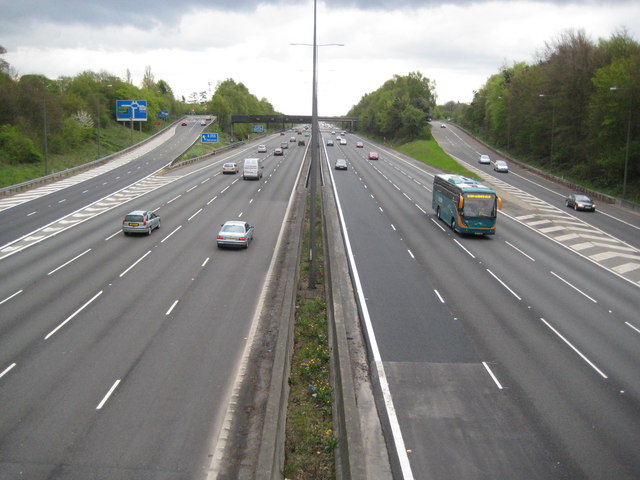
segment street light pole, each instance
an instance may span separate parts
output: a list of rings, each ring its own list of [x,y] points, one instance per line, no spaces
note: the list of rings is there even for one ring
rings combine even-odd
[[[312,121],[311,146],[310,197],[309,246],[310,264],[308,282],[308,288],[314,289],[316,285],[315,279],[316,275],[315,269],[316,255],[315,243],[316,237],[315,229],[316,217],[317,174],[318,152],[318,143],[317,106],[317,0],[314,0],[314,18],[313,41],[313,69],[312,92]]]
[[[318,62],[317,57],[318,47],[323,46],[344,46],[344,44],[317,44],[317,0],[314,0],[314,11],[313,44],[295,43],[289,45],[296,45],[313,46],[313,51],[312,104],[311,151],[311,158],[309,182],[310,182],[310,204],[309,227],[309,256],[310,262],[308,280],[308,289],[314,289],[316,282],[316,273],[315,269],[316,257],[316,230],[315,226],[316,222],[317,173],[319,166],[319,159],[320,145],[318,119],[317,94],[317,66]]]

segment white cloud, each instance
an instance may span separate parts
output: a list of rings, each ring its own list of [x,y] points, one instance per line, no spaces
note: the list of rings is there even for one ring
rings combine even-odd
[[[267,98],[276,109],[289,114],[310,114],[311,108],[312,48],[289,43],[312,43],[313,11],[310,1],[250,3],[246,8],[212,9],[207,2],[187,0],[180,11],[168,2],[159,1],[159,12],[155,18],[131,17],[117,25],[118,12],[105,13],[106,1],[92,6],[103,9],[103,21],[90,22],[88,13],[76,18],[71,14],[63,22],[52,13],[15,18],[1,43],[9,52],[4,57],[20,73],[42,73],[51,78],[74,75],[85,70],[106,71],[124,78],[126,70],[130,70],[135,83],[140,83],[146,66],[150,66],[155,78],[167,81],[177,95],[213,90],[218,82],[230,78],[243,83],[259,98]],[[318,43],[345,43],[344,47],[329,46],[319,48],[319,110],[322,115],[344,115],[363,95],[376,89],[395,74],[404,75],[415,70],[435,81],[439,102],[455,100],[468,102],[490,75],[497,73],[502,65],[520,61],[533,62],[537,52],[567,29],[583,29],[592,39],[607,38],[624,26],[636,40],[640,31],[640,5],[636,2],[542,2],[533,0],[512,2],[414,2],[414,7],[392,8],[393,2],[385,2],[384,8],[369,3],[367,8],[359,8],[356,2],[344,3],[332,1],[318,5]]]

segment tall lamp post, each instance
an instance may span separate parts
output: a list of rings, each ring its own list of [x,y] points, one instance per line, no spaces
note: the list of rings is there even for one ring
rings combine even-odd
[[[629,150],[630,146],[631,124],[632,109],[631,106],[631,95],[629,95],[628,108],[628,115],[627,128],[626,143],[625,152],[624,167],[623,180],[622,197],[625,198],[626,194],[627,175],[628,171]],[[622,88],[616,87],[610,87],[610,91],[615,91],[622,90]]]
[[[317,0],[314,0],[314,15],[313,44],[292,43],[291,45],[296,45],[313,46],[312,107],[311,157],[310,174],[310,208],[309,231],[309,252],[310,264],[308,280],[308,288],[314,289],[316,284],[316,273],[315,269],[316,255],[316,206],[317,184],[317,173],[319,162],[318,158],[320,145],[319,138],[318,116],[317,105],[317,50],[319,46],[344,46],[344,44],[317,44]]]

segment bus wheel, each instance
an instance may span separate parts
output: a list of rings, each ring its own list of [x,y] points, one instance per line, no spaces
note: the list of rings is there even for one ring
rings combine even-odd
[[[440,207],[438,206],[436,210],[436,214],[438,219],[441,219],[440,212]]]
[[[455,219],[453,218],[452,217],[450,225],[452,230],[455,232]]]

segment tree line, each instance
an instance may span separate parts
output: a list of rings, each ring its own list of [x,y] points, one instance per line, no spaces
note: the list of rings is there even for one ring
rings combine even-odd
[[[147,122],[135,122],[135,128],[148,132],[154,131],[154,122],[161,111],[167,110],[173,119],[188,113],[208,113],[218,117],[220,133],[230,131],[229,114],[268,114],[275,113],[271,104],[265,99],[259,100],[242,84],[230,79],[220,82],[211,98],[202,97],[195,104],[177,100],[169,84],[163,80],[155,80],[150,67],[147,67],[140,86],[133,86],[128,70],[125,80],[106,72],[86,71],[72,77],[60,77],[54,80],[42,75],[29,74],[19,76],[1,56],[7,51],[0,45],[0,167],[42,162],[46,149],[49,154],[71,154],[85,142],[98,142],[97,138],[103,128],[116,125],[116,100],[147,100]],[[234,133],[238,139],[248,132],[250,126],[239,126]],[[125,122],[121,128],[129,128],[129,122]]]
[[[348,116],[358,116],[358,130],[377,138],[412,141],[417,138],[430,137],[430,132],[427,124],[434,112],[436,100],[435,91],[435,83],[425,77],[419,72],[412,72],[405,76],[395,75],[375,91],[364,95],[359,102],[348,111]]]
[[[566,31],[547,44],[534,64],[518,63],[503,67],[474,93],[473,101],[468,105],[451,102],[439,107],[441,114],[454,120],[492,145],[516,158],[591,187],[631,199],[640,200],[640,114],[640,45],[624,31],[617,32],[609,38],[593,42],[581,31]]]

